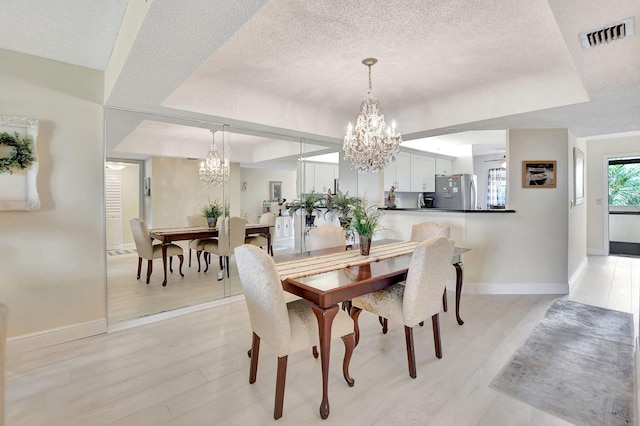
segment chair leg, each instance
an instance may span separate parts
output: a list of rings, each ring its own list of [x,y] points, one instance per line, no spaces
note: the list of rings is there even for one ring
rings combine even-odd
[[[206,273],[208,271],[209,263],[210,262],[205,262],[205,266],[204,273]],[[205,259],[206,259],[208,252],[205,252]]]
[[[443,300],[443,308],[444,312],[447,312],[448,308],[447,301],[447,292],[446,287],[445,287],[442,298]]]
[[[173,273],[172,264],[172,262],[173,256],[170,256],[169,259],[169,267],[170,273]]]
[[[316,345],[315,344],[312,348],[312,353],[313,357],[317,359],[319,357],[319,353]]]
[[[278,419],[282,417],[284,396],[286,377],[286,372],[288,356],[278,357],[277,377],[276,386],[275,404],[274,411],[274,419]]]
[[[345,345],[345,354],[343,362],[343,375],[347,384],[351,387],[353,387],[355,383],[354,379],[350,377],[349,372],[349,366],[352,354],[355,347],[355,332],[341,337]]]
[[[416,372],[415,354],[414,347],[413,332],[413,328],[405,326],[405,335],[407,352],[409,372],[410,377],[415,379],[417,375]]]
[[[351,306],[350,315],[354,323],[355,344],[356,348],[359,342],[360,334],[360,333],[358,321],[359,316],[362,311],[363,310],[353,305]]]
[[[432,322],[434,341],[436,357],[440,359],[442,356],[442,352],[440,335],[439,318],[439,314],[437,313],[432,316]]]
[[[198,272],[202,271],[201,270],[200,256],[202,252],[203,251],[200,250],[196,251],[196,255],[198,263]]]
[[[382,327],[382,333],[385,334],[388,332],[388,321],[387,319],[380,316],[379,317],[379,321]]]
[[[189,253],[188,266],[191,267],[192,251],[192,249],[189,249]]]
[[[149,259],[147,265],[147,273],[146,284],[149,284],[152,271],[153,263],[151,259]]]
[[[182,267],[184,262],[184,257],[181,253],[178,257],[180,261],[179,268],[179,275],[180,273],[181,277],[184,277],[184,275],[182,271]]]
[[[137,279],[140,279],[141,271],[142,262],[142,258],[140,256],[138,259]]]
[[[225,256],[225,265],[227,273],[227,277],[230,278],[230,256]]]
[[[223,260],[223,256],[219,256],[219,264],[220,270],[223,270],[224,269]]]
[[[256,381],[257,376],[258,360],[260,344],[260,337],[255,334],[254,331],[252,339],[252,347],[249,352],[250,359],[251,357],[249,383],[252,384]]]

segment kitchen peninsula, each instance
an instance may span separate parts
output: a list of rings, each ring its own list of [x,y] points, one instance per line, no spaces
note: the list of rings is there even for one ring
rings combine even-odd
[[[531,244],[534,240],[530,234],[528,212],[519,212],[510,209],[500,210],[448,210],[433,208],[381,208],[383,214],[381,222],[383,229],[374,237],[404,240],[410,240],[411,227],[415,224],[430,221],[449,226],[451,231],[450,238],[459,246],[472,249],[464,260],[465,282],[464,293],[499,294],[567,294],[569,284],[556,278],[561,275],[560,268],[565,267],[560,259],[545,258],[542,252]],[[448,289],[455,290],[455,275],[452,273],[448,281]],[[540,254],[540,263],[535,256],[536,252]]]

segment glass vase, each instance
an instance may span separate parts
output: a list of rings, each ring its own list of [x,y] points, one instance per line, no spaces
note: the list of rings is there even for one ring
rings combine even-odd
[[[359,242],[360,254],[366,256],[368,256],[370,252],[371,242],[371,238],[370,236],[366,236],[360,235],[359,238]]]

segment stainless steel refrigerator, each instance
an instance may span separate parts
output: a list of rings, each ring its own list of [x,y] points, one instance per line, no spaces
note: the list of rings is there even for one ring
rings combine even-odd
[[[434,205],[435,208],[458,210],[475,210],[477,205],[477,193],[476,176],[471,174],[456,174],[447,176],[436,176],[436,187]]]

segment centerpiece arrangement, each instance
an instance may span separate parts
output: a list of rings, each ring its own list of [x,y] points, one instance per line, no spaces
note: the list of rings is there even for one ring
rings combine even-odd
[[[223,215],[225,211],[222,204],[218,200],[210,201],[209,199],[208,203],[204,204],[200,209],[201,214],[206,218],[209,227],[214,228],[216,225],[219,217]]]
[[[346,239],[349,240],[352,236],[351,223],[355,206],[361,202],[361,200],[354,196],[349,196],[348,191],[344,193],[342,191],[338,190],[336,194],[331,197],[327,204],[327,210],[326,214],[335,214],[338,218],[340,225],[344,230]]]
[[[360,200],[353,208],[353,215],[351,223],[351,228],[359,235],[359,241],[360,253],[368,257],[370,250],[372,237],[376,229],[380,227],[380,221],[382,214],[382,212],[377,205],[366,206],[366,201]]]

